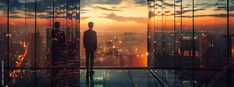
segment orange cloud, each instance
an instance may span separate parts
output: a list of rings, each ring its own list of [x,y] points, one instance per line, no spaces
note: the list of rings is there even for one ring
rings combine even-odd
[[[143,17],[129,17],[119,16],[113,13],[109,14],[106,14],[106,16],[102,18],[106,18],[120,22],[130,22],[143,23],[147,23],[147,18]]]

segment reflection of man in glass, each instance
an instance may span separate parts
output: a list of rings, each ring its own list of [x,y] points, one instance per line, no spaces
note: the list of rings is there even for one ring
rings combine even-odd
[[[54,25],[54,27],[52,31],[52,37],[51,35],[52,39],[52,56],[53,62],[57,61],[57,60],[62,58],[64,57],[65,43],[65,33],[58,28],[60,28],[60,24],[59,22],[55,22]]]
[[[93,22],[89,22],[88,25],[89,29],[88,30],[84,32],[83,41],[84,46],[86,53],[86,63],[87,73],[87,77],[90,75],[92,77],[94,73],[93,69],[94,57],[94,52],[96,51],[97,47],[97,35],[95,31],[93,29],[94,24]],[[91,61],[91,65],[90,63]]]
[[[52,66],[57,66],[57,62],[61,61],[60,60],[65,58],[65,34],[64,32],[60,30],[60,24],[59,22],[55,22],[54,25],[54,27],[53,27],[51,36],[52,40],[52,49],[51,47],[52,53]],[[59,70],[60,69],[57,69],[53,68],[52,71],[53,85],[58,83],[58,81],[56,80]]]

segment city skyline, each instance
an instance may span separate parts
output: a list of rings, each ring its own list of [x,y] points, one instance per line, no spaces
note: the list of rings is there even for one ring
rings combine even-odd
[[[10,87],[14,86],[19,87],[29,86],[32,87],[64,87],[91,87],[95,86],[108,87],[201,87],[232,87],[234,82],[234,30],[234,0],[0,0],[0,58],[1,76],[0,85]],[[90,66],[87,60],[91,60]]]
[[[98,32],[136,32],[146,32],[147,26],[147,15],[148,17],[147,10],[147,1],[145,0],[96,0],[98,1],[92,0],[81,0],[81,32],[87,29],[87,24],[89,21],[93,21],[94,23],[95,28],[94,29]]]

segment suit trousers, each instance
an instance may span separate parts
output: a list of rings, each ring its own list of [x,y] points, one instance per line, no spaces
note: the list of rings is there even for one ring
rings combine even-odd
[[[87,50],[86,48],[86,64],[87,74],[90,70],[92,72],[93,71],[94,57],[94,50]]]

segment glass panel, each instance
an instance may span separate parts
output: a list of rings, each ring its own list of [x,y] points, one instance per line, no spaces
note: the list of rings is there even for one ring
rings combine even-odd
[[[1,82],[0,86],[4,86],[7,82],[6,82],[8,78],[8,70],[4,68],[8,68],[8,63],[7,50],[8,52],[7,48],[8,46],[7,41],[8,43],[7,38],[7,27],[8,29],[7,22],[7,0],[1,0],[0,3],[0,20],[1,18],[0,25],[0,38],[1,36],[0,41],[0,58],[1,64],[0,62],[1,66],[0,64],[1,70],[1,74],[0,78],[1,78],[0,84]]]
[[[74,0],[70,1],[64,0],[55,0],[52,2],[52,9],[47,8],[49,9],[48,10],[52,11],[52,15],[48,15],[50,19],[47,19],[47,21],[51,25],[49,25],[47,30],[46,31],[46,41],[47,59],[49,63],[50,66],[46,66],[43,68],[47,69],[49,68],[53,70],[48,70],[48,72],[52,74],[48,75],[51,76],[52,86],[74,86],[79,85],[79,78],[80,74],[79,67],[79,47],[78,49],[79,43],[79,0]],[[52,23],[50,23],[51,21],[52,19]]]
[[[167,66],[163,63],[167,63],[165,62],[166,60],[165,58],[167,57],[164,57],[165,49],[165,45],[164,40],[165,42],[164,38],[165,39],[163,35],[165,35],[164,33],[164,29],[163,25],[165,20],[163,20],[164,18],[164,4],[163,6],[164,1],[156,0],[155,3],[155,10],[154,14],[155,12],[154,25],[154,29],[153,34],[154,32],[153,39],[154,37],[153,42],[153,46],[154,44],[153,49],[155,64],[155,66],[160,66],[158,67],[162,66],[160,67]]]
[[[35,39],[36,41],[35,32],[35,4],[34,6],[35,1],[19,0],[9,0],[9,32],[10,30],[9,36],[10,34],[9,43],[9,50],[10,69],[11,67],[9,74],[10,79],[9,86],[13,86],[21,83],[20,82],[24,80],[32,80],[29,83],[30,86],[34,86],[35,82],[35,74],[33,69],[35,68],[35,58],[36,54],[35,49]],[[13,69],[15,68],[23,68],[21,69]],[[28,72],[30,75],[27,76]],[[26,85],[24,84],[22,84],[22,85]]]
[[[0,30],[0,34],[2,38],[0,40],[0,48],[3,50],[0,50],[1,64],[1,72],[4,72],[1,75],[1,86],[51,86],[75,86],[79,85],[79,47],[79,7],[79,0],[65,1],[67,0],[38,0],[35,2],[37,0],[0,0],[0,17],[3,21],[0,22],[1,29]],[[56,34],[51,31],[55,30],[53,25],[54,21],[60,22],[61,26],[61,32],[59,32],[59,35],[62,31],[64,38],[62,38],[64,41],[62,47],[65,49],[51,51],[53,50],[52,42],[52,34]],[[60,52],[62,56],[52,56],[52,52]],[[55,72],[56,70],[56,78],[52,78],[53,75],[52,71]],[[61,61],[55,61],[53,66],[53,58]],[[6,36],[9,36],[9,44],[6,37]],[[9,29],[9,34],[6,33]],[[9,25],[8,23],[7,19],[9,19]],[[60,37],[56,39],[61,39]],[[7,62],[9,58],[9,63]],[[9,76],[9,80],[7,79]],[[60,84],[53,84],[58,83]]]
[[[227,86],[227,73],[225,69],[228,60],[226,55],[227,55],[227,26],[227,9],[226,11],[227,5],[227,1],[225,0],[214,0],[208,1],[200,0],[196,0],[195,2],[195,6],[194,10],[195,14],[194,16],[195,22],[194,24],[195,28],[195,36],[194,38],[197,43],[195,44],[196,50],[197,48],[196,53],[198,53],[195,57],[199,59],[198,68],[213,69],[222,69],[220,70],[216,70],[214,73],[209,71],[203,70],[196,70],[199,71],[195,73],[196,79],[197,79],[199,84],[204,85],[215,87],[223,86]]]
[[[36,2],[37,7],[36,14],[37,19],[36,20],[36,28],[37,30],[35,36],[36,34],[36,56],[37,54],[36,60],[36,64],[38,69],[36,75],[37,81],[36,79],[36,84],[37,86],[41,86],[46,87],[53,86],[52,83],[53,79],[52,81],[51,59],[52,61],[51,56],[51,33],[53,26],[53,0],[41,0]]]
[[[226,64],[227,59],[225,55],[226,55],[227,52],[226,43],[227,40],[225,36],[226,36],[227,32],[227,15],[226,17],[227,12],[226,10],[227,6],[226,5],[227,1],[225,0],[221,1],[217,0],[207,1],[200,0],[196,0],[195,3],[195,11],[195,29],[196,37],[195,37],[198,41],[197,45],[199,52],[198,50],[198,55],[197,55],[200,60],[201,64],[199,66],[202,68],[223,68]],[[204,3],[208,3],[210,4],[209,6]],[[218,5],[214,5],[218,3],[220,4]]]
[[[162,42],[162,47],[164,47],[163,49],[164,53],[163,51],[164,55],[163,53],[164,58],[162,59],[164,59],[166,63],[165,62],[165,66],[169,67],[173,67],[175,65],[174,63],[175,57],[174,53],[175,55],[175,29],[174,24],[175,26],[174,20],[175,18],[174,13],[175,15],[174,8],[175,10],[174,6],[175,8],[174,0],[164,0],[163,4],[163,8],[164,8],[162,13],[163,17],[162,22],[163,23],[162,26],[163,26],[162,29],[162,38],[161,36],[162,41],[161,44]]]
[[[156,16],[155,21],[154,42],[154,54],[156,65],[156,66],[161,67],[170,67],[175,65],[173,65],[174,61],[174,38],[175,40],[174,35],[174,1],[172,0],[168,0],[160,1],[156,0],[155,5],[155,12]]]
[[[174,11],[175,13],[174,18],[175,16],[174,21],[175,35],[174,39],[175,37],[175,43],[174,41],[175,45],[175,56],[174,63],[175,67],[180,67],[179,63],[180,59],[179,61],[179,56],[181,55],[181,51],[179,42],[181,41],[179,41],[182,37],[182,30],[183,32],[182,27],[183,22],[182,24],[183,17],[181,16],[183,16],[182,11],[183,13],[182,7],[183,9],[182,5],[183,7],[181,0],[175,0],[175,4]]]
[[[178,87],[185,86],[210,86],[215,87],[224,86],[228,86],[232,85],[233,79],[229,79],[233,77],[233,54],[232,48],[228,45],[230,41],[233,46],[233,37],[232,32],[233,22],[233,11],[232,13],[233,0],[213,0],[209,1],[199,0],[176,0],[172,1],[168,0],[150,0],[148,5],[150,14],[153,11],[156,15],[153,20],[149,20],[149,30],[149,34],[154,33],[154,42],[149,40],[148,39],[148,44],[154,44],[150,47],[148,45],[148,53],[154,53],[153,56],[148,56],[149,62],[152,68],[155,72],[158,75],[170,86]],[[155,9],[151,9],[150,6],[152,7],[150,3],[155,3]],[[174,12],[171,17],[165,13]],[[228,58],[229,55],[232,55],[230,61]],[[229,4],[229,9],[227,9],[227,4]],[[227,12],[229,12],[229,17],[227,16]],[[227,38],[231,36],[231,40]],[[153,69],[155,68],[163,68],[161,69]],[[228,20],[229,26],[228,26],[227,22]],[[173,33],[169,31],[175,31]],[[231,51],[229,54],[229,48]],[[154,27],[151,25],[154,24]],[[150,49],[155,49],[153,50],[149,50]],[[230,36],[226,35],[230,34]],[[172,55],[169,54],[172,53]]]
[[[193,62],[194,62],[199,59],[196,58],[195,60],[192,53],[194,52],[192,51],[196,49],[195,48],[193,44],[195,41],[195,40],[193,41],[194,37],[193,39],[193,22],[192,11],[193,7],[192,4],[192,0],[181,0],[183,1],[179,3],[183,4],[181,6],[182,10],[181,13],[179,17],[183,17],[181,19],[180,35],[179,33],[180,38],[176,38],[178,39],[175,41],[179,42],[177,43],[179,47],[177,48],[181,50],[178,51],[178,55],[176,58],[177,58],[176,60],[177,66],[183,69],[189,68],[193,68]],[[180,51],[181,54],[179,54]]]
[[[9,22],[10,20],[9,28],[11,29],[9,29],[11,37],[10,38],[10,67],[14,68],[14,67],[18,68],[23,67],[33,68],[34,67],[35,47],[35,42],[34,44],[35,38],[34,34],[35,30],[35,10],[34,1],[26,1],[19,0],[15,1],[10,1],[9,6],[10,11],[9,12]]]
[[[48,53],[51,52],[51,49],[45,49],[50,47],[48,46],[51,46],[51,43],[48,38],[50,38],[50,32],[53,26],[52,27],[53,23],[53,10],[52,3],[53,5],[53,0],[47,1],[46,2],[42,0],[43,1],[39,1],[36,3],[37,7],[37,11],[36,9],[37,14],[37,18],[36,23],[37,21],[36,30],[37,28],[36,35],[37,39],[36,43],[37,47],[36,51],[37,53],[37,67],[43,68],[44,67],[50,68],[49,67],[51,60],[51,54]]]

